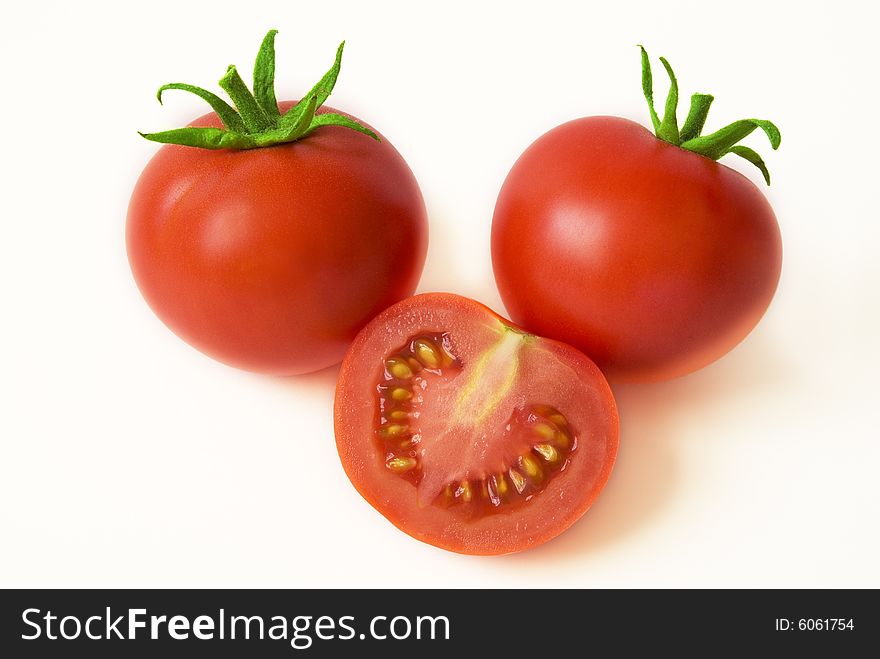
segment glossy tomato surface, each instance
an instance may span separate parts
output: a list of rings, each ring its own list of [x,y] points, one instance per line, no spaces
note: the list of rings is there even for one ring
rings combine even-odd
[[[512,319],[529,330],[572,344],[587,353],[612,380],[648,381],[680,376],[714,361],[740,342],[761,318],[775,292],[781,269],[781,239],[775,215],[762,193],[746,177],[725,166],[662,141],[639,124],[616,117],[593,117],[572,121],[551,130],[531,145],[514,165],[503,186],[496,205],[492,231],[492,263],[501,295]]]
[[[384,311],[359,334],[343,361],[335,399],[335,428],[338,452],[347,475],[363,497],[396,526],[417,539],[451,551],[472,554],[503,554],[527,549],[555,537],[582,516],[601,491],[610,474],[618,446],[618,418],[611,390],[598,368],[585,355],[567,345],[528,334],[475,301],[455,295],[436,293],[411,297]]]
[[[414,291],[421,273],[427,245],[427,224],[424,203],[414,176],[402,157],[384,137],[378,142],[358,132],[337,126],[324,126],[299,142],[245,151],[212,151],[175,145],[164,145],[148,164],[137,183],[130,202],[127,224],[127,253],[138,286],[155,313],[179,336],[211,357],[244,369],[279,375],[307,373],[337,363],[356,334],[375,314]],[[213,112],[195,121],[194,126],[221,126]],[[283,112],[293,103],[280,103]]]

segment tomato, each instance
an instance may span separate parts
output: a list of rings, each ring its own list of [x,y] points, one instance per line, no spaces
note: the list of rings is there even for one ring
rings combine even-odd
[[[596,365],[582,353],[565,344],[528,334],[478,302],[451,294],[434,293],[415,296],[385,310],[359,333],[343,361],[337,388],[334,413],[337,447],[345,472],[362,496],[397,527],[417,539],[445,549],[466,554],[503,554],[527,549],[553,538],[573,524],[593,503],[610,475],[618,447],[618,418],[611,390]]]
[[[183,339],[214,358],[240,368],[279,375],[309,372],[337,363],[360,328],[382,309],[414,292],[420,276],[427,246],[427,216],[417,182],[403,159],[384,137],[379,143],[362,134],[334,126],[325,126],[299,142],[245,151],[209,151],[176,145],[163,146],[142,173],[131,198],[127,226],[127,247],[132,270],[141,292],[158,316]],[[212,112],[193,123],[198,126],[220,126]]]
[[[744,338],[764,314],[776,290],[781,268],[781,238],[775,214],[763,194],[743,175],[683,146],[703,147],[714,135],[678,145],[659,139],[641,125],[622,118],[603,116],[576,119],[553,129],[533,143],[516,162],[499,192],[492,228],[492,265],[501,296],[513,320],[531,331],[569,343],[587,353],[612,380],[649,381],[674,377],[697,369],[719,358]],[[740,146],[727,151],[750,157],[758,155]],[[772,134],[775,125],[747,119]],[[737,125],[740,132],[750,132],[749,126]]]

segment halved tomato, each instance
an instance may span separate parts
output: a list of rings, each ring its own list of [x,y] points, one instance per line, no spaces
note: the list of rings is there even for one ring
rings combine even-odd
[[[476,301],[450,294],[436,293],[415,296],[386,309],[362,330],[347,353],[340,372],[335,401],[335,427],[337,446],[345,472],[362,496],[396,526],[417,539],[448,550],[470,554],[504,554],[530,548],[559,535],[586,512],[609,477],[618,447],[618,417],[611,390],[599,369],[584,354],[566,344],[529,334]]]

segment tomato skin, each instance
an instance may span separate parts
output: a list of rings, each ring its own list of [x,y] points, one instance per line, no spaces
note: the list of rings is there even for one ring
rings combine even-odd
[[[128,256],[136,282],[150,306],[166,325],[191,345],[218,360],[243,369],[278,375],[291,375],[315,371],[338,362],[358,330],[378,312],[414,291],[423,267],[427,244],[427,215],[418,185],[406,162],[383,136],[380,143],[364,135],[342,127],[323,127],[299,142],[245,151],[212,151],[174,145],[163,145],[143,171],[130,201],[126,231]],[[215,114],[209,112],[191,125],[221,126]],[[279,107],[286,111],[294,102],[284,102]]]
[[[580,518],[596,500],[609,477],[616,457],[619,439],[619,424],[616,405],[609,385],[595,364],[581,352],[557,341],[531,336],[544,352],[532,365],[546,363],[548,354],[558,358],[565,368],[545,373],[552,382],[558,376],[577,379],[577,399],[553,400],[553,391],[546,391],[548,402],[564,409],[573,427],[581,429],[583,440],[568,466],[556,476],[539,495],[516,510],[494,514],[475,521],[458,518],[447,509],[418,503],[413,484],[389,472],[373,441],[375,383],[388,350],[403,343],[408,335],[430,328],[447,330],[464,345],[473,342],[476,327],[499,321],[510,328],[520,329],[475,300],[447,293],[425,293],[403,300],[380,314],[359,333],[343,360],[335,396],[334,421],[337,447],[344,470],[358,492],[396,527],[417,539],[449,551],[475,555],[500,555],[526,550],[556,537]],[[518,401],[520,392],[510,398]]]
[[[589,117],[568,122],[544,134],[526,150],[513,167],[500,192],[493,219],[492,242],[493,267],[501,296],[513,320],[531,331],[567,342],[588,354],[613,381],[655,381],[686,374],[718,359],[743,339],[762,317],[776,290],[781,268],[781,239],[775,215],[765,197],[746,177],[723,165],[660,140],[638,123],[615,117]]]

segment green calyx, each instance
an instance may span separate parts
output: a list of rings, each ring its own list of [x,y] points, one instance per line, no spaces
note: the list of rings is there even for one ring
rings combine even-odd
[[[758,128],[762,129],[767,136],[774,151],[780,146],[781,136],[779,129],[770,121],[758,119],[745,119],[737,121],[709,135],[701,135],[709,109],[714,97],[707,94],[694,94],[691,98],[691,106],[684,123],[679,130],[676,114],[678,101],[678,83],[671,67],[664,57],[660,58],[670,80],[670,87],[662,119],[658,115],[654,107],[651,64],[647,52],[639,45],[641,52],[643,92],[648,104],[655,135],[662,140],[682,148],[715,160],[729,153],[740,156],[760,169],[767,184],[770,185],[770,175],[764,162],[757,152],[737,143]]]
[[[279,110],[274,91],[275,59],[274,40],[278,30],[270,30],[262,43],[255,62],[253,92],[249,90],[234,66],[230,66],[219,84],[232,101],[232,106],[215,94],[204,89],[183,83],[168,83],[158,90],[157,97],[162,104],[162,93],[167,90],[181,90],[195,94],[207,102],[218,116],[225,128],[201,127],[187,127],[154,133],[139,133],[150,141],[209,149],[225,149],[240,150],[258,148],[297,141],[307,136],[321,126],[339,126],[363,133],[378,141],[378,137],[372,130],[349,118],[336,113],[315,114],[332,92],[340,70],[344,41],[338,48],[333,66],[299,102],[282,115]]]

